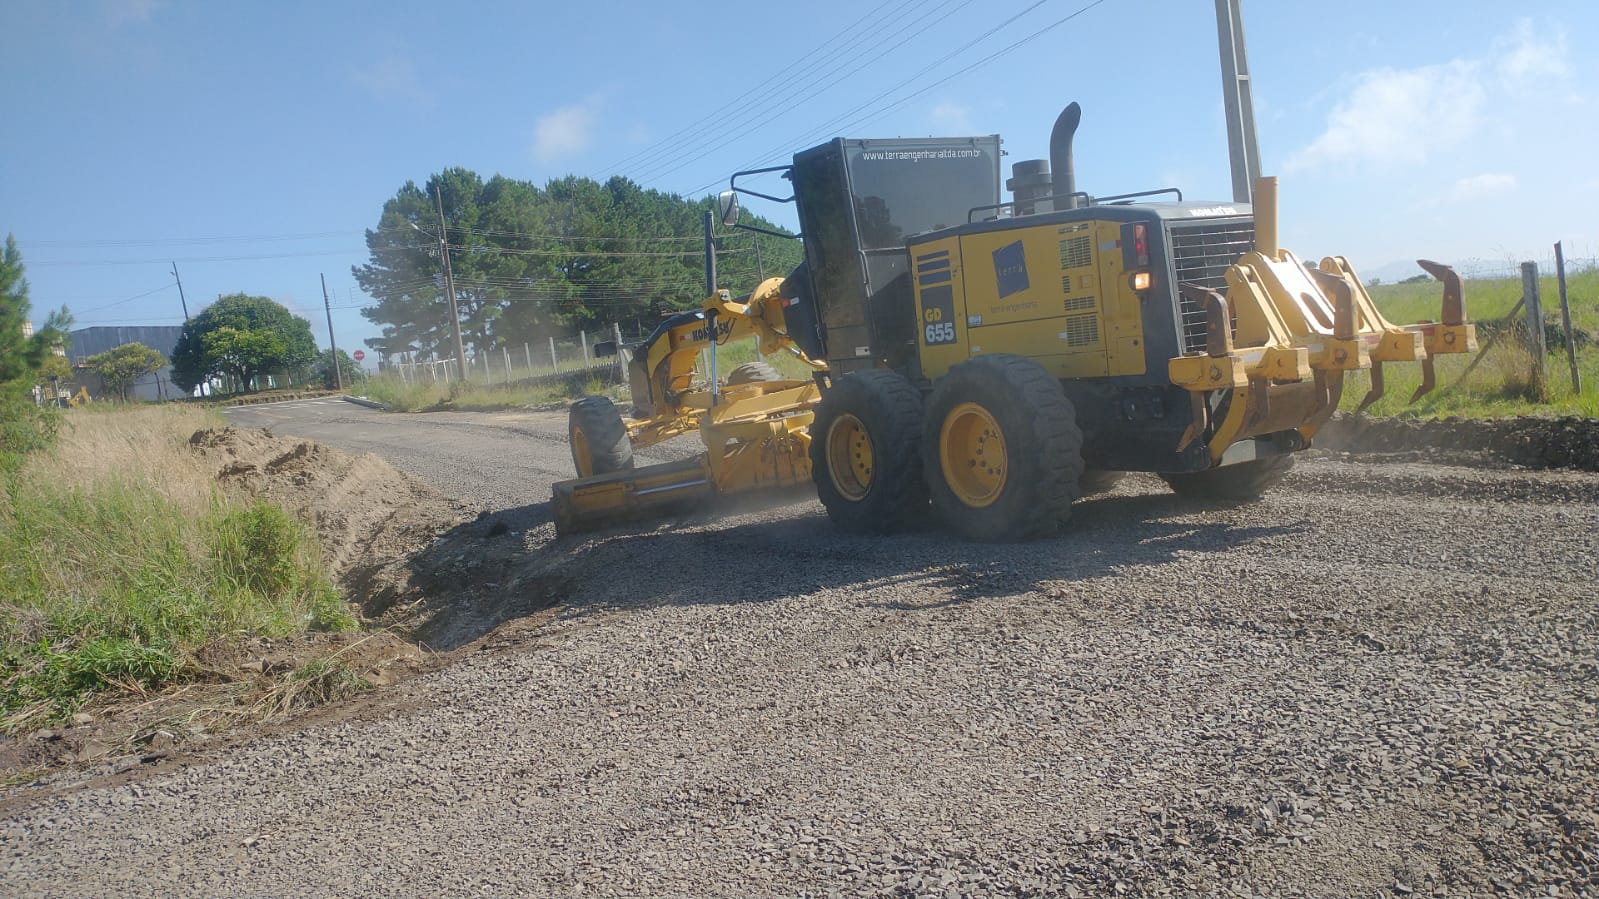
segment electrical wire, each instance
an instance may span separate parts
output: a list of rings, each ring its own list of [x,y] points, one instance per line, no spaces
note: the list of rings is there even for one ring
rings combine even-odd
[[[603,169],[614,172],[625,166],[640,164],[666,151],[684,136],[698,133],[703,126],[716,121],[722,116],[743,108],[740,103],[756,95],[769,85],[795,76],[795,63],[784,66],[778,66],[770,76],[733,99],[680,129],[668,137],[630,155]],[[834,56],[833,52],[824,52],[829,45],[849,34],[859,34],[862,23],[872,18],[897,0],[888,0],[847,25],[821,44],[800,56],[795,62],[811,60],[799,70],[807,74],[816,66]],[[884,20],[907,4],[902,4],[884,15]]]
[[[873,120],[940,86],[1030,42],[1086,13],[1108,0],[1093,0],[1068,15],[1042,28],[1011,44],[888,104],[849,121],[834,130],[845,131]],[[744,168],[758,167],[774,160],[773,153],[739,167]],[[869,105],[909,84],[909,79],[885,92],[864,105]],[[690,194],[699,193],[722,182],[718,179],[694,190]],[[983,38],[978,38],[955,53],[964,52]],[[1023,11],[1023,15],[1040,4],[1036,3]],[[992,30],[983,36],[991,34]]]
[[[940,17],[945,7],[956,2],[955,11],[969,4],[971,0],[945,0],[924,17],[925,24],[905,34],[888,46],[874,49],[874,53],[862,54],[857,64],[841,72],[837,76],[814,87],[809,83],[797,80],[798,90],[811,90],[787,106],[765,111],[759,119],[744,123],[743,128],[730,136],[724,131],[715,132],[697,144],[704,150],[689,159],[669,160],[666,168],[658,165],[644,170],[638,177],[642,184],[650,184],[703,158],[757,130],[773,121],[792,115],[794,111],[838,83],[879,62],[884,58],[942,22]],[[792,93],[773,102],[783,102],[794,98]]]
[[[903,88],[947,62],[971,49],[1049,1],[1037,0],[1016,13],[969,41],[940,57],[893,86],[851,109],[799,134],[776,146],[739,167],[743,169],[759,167],[769,161],[787,154],[794,148],[808,146],[823,136],[833,133],[839,123],[848,119],[852,115]],[[697,193],[721,183],[719,179],[690,192]]]

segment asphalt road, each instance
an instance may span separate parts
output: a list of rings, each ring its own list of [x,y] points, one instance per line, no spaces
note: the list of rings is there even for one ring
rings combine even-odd
[[[1305,460],[1266,500],[1248,505],[1191,504],[1144,477],[1080,504],[1062,536],[1020,545],[968,545],[935,530],[867,540],[837,533],[814,501],[724,517],[699,516],[562,539],[546,523],[509,533],[529,590],[559,591],[562,613],[445,669],[388,689],[364,713],[198,757],[182,770],[54,797],[0,819],[0,894],[148,894],[1052,896],[1056,895],[1581,896],[1599,892],[1599,603],[1599,475],[1415,463],[1375,464],[1330,456]],[[378,454],[460,498],[490,511],[536,507],[570,470],[559,413],[388,415],[329,400],[230,410],[232,422]]]

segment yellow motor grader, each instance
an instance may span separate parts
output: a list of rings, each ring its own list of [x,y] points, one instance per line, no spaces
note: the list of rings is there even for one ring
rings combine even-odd
[[[1081,111],[1074,102],[1060,115],[1050,139],[1051,159],[1016,162],[1002,202],[999,137],[833,141],[796,154],[790,166],[736,173],[722,199],[724,224],[737,223],[739,193],[796,203],[806,260],[787,277],[769,279],[741,298],[716,290],[700,310],[673,317],[631,351],[632,415],[595,396],[573,404],[569,432],[579,478],[554,485],[556,526],[564,533],[682,499],[812,483],[833,522],[852,532],[890,532],[927,518],[929,503],[946,525],[973,540],[1015,540],[1049,533],[1070,516],[1072,502],[1128,471],[1156,472],[1179,493],[1216,498],[1252,498],[1281,479],[1339,405],[1348,372],[1371,370],[1370,403],[1383,393],[1383,364],[1415,361],[1425,368],[1419,396],[1434,387],[1433,358],[1476,349],[1475,329],[1466,319],[1460,279],[1446,265],[1419,263],[1444,286],[1441,321],[1402,326],[1387,322],[1342,256],[1306,264],[1278,245],[1276,179],[1259,179],[1252,203],[1188,201],[1176,188],[1096,197],[1077,191],[1070,149]],[[760,365],[719,376],[716,347],[753,335],[764,353],[790,351],[815,369],[810,380],[782,380]],[[632,449],[698,431],[706,451],[684,462],[632,468]],[[777,198],[740,186],[739,178],[782,170],[794,196]]]

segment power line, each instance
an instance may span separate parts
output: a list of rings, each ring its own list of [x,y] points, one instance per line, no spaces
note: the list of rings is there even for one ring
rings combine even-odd
[[[223,236],[168,238],[142,238],[63,240],[28,240],[21,245],[27,248],[88,248],[126,246],[130,247],[237,242],[264,242],[321,239],[348,236],[361,233],[357,231],[328,231],[290,234],[250,236]]]
[[[736,141],[769,123],[791,114],[796,109],[845,79],[878,62],[885,56],[900,48],[943,21],[940,16],[944,8],[958,0],[944,0],[924,17],[926,24],[902,36],[887,47],[875,48],[872,54],[863,54],[857,65],[839,72],[836,76],[814,88],[785,107],[763,111],[765,116],[743,123],[743,129],[730,137],[723,131],[712,134],[696,145],[704,150],[691,158],[678,160],[664,168],[659,165],[647,169],[639,175],[642,184],[652,183],[715,152],[719,148]],[[959,0],[955,10],[970,4],[971,0]],[[772,101],[783,102],[794,98],[793,93]],[[810,86],[807,82],[798,82],[801,91]]]
[[[849,121],[833,130],[844,131],[875,119],[938,87],[1034,40],[1106,2],[1106,0],[1093,0],[1070,14],[1042,28],[1011,44],[888,104]],[[965,51],[994,33],[997,27],[976,38],[939,61],[855,108],[850,113],[868,106],[906,86],[916,78],[945,61]],[[756,167],[772,160],[782,149],[769,152],[764,156],[743,164],[740,168]],[[1010,23],[1045,2],[1041,0],[1009,19],[999,27]],[[698,193],[721,183],[721,178],[689,192]],[[830,128],[843,116],[830,120],[826,125]],[[800,144],[808,139],[802,138]]]
[[[1037,0],[1018,12],[969,41],[940,57],[898,83],[868,100],[778,145],[738,168],[742,169],[760,166],[766,161],[793,148],[807,146],[817,139],[817,135],[831,132],[837,124],[908,85],[952,59],[964,53],[1044,4],[1050,0]],[[693,191],[697,193],[720,183],[720,179]]]
[[[117,260],[71,260],[29,261],[28,267],[83,267],[151,264],[218,262],[289,258],[302,258],[341,255],[358,255],[366,251],[364,247],[362,250],[339,250],[296,253],[193,257]]]
[[[84,314],[95,312],[101,310],[110,308],[164,291],[174,286],[171,284],[166,284],[148,291],[118,300],[114,302],[91,308],[83,311]]]
[[[775,82],[794,77],[793,64],[777,67],[772,75],[733,99],[680,129],[668,137],[626,157],[603,169],[615,172],[624,166],[640,162],[658,153],[661,148],[670,145],[682,136],[698,133],[703,126],[713,121],[724,112],[730,111],[741,101],[756,94]],[[815,48],[801,55],[796,61],[807,59],[813,60],[811,66],[816,65],[815,61],[829,45],[848,34],[855,33],[861,24],[876,15],[896,0],[888,0],[849,24]]]

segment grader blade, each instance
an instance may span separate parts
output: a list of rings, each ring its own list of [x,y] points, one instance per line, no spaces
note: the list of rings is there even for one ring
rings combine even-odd
[[[704,454],[694,458],[555,483],[552,488],[552,503],[557,534],[564,535],[592,530],[605,525],[638,518],[702,502],[714,496],[715,492]]]

